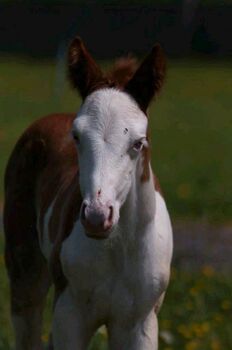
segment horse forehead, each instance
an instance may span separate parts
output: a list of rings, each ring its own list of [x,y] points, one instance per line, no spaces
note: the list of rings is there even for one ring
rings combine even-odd
[[[86,100],[83,106],[82,113],[85,115],[89,116],[89,120],[91,123],[94,118],[96,122],[109,123],[113,126],[120,125],[124,126],[127,123],[135,125],[137,120],[137,124],[146,124],[146,118],[142,111],[140,110],[135,101],[132,100],[127,94],[117,90],[113,89],[102,89],[91,94]]]

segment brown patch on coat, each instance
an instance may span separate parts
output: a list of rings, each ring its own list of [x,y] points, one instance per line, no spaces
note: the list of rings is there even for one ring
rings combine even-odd
[[[30,312],[40,309],[44,302],[50,281],[47,265],[45,259],[40,250],[37,230],[36,196],[36,186],[39,174],[46,163],[46,155],[44,151],[44,143],[37,132],[34,128],[29,128],[21,137],[15,146],[7,165],[4,184],[5,190],[4,212],[3,216],[5,239],[5,258],[10,284],[11,310],[13,313],[20,314],[25,320]]]
[[[142,151],[142,166],[143,170],[142,172],[141,179],[140,177],[142,183],[149,181],[150,177],[150,158],[151,160],[150,154],[150,150],[149,145],[148,147],[144,147]]]
[[[150,150],[146,148],[143,151],[143,172],[141,176],[141,182],[147,182],[150,178],[150,169],[149,165],[150,161]],[[154,174],[153,175],[153,179],[155,191],[159,192],[162,197],[164,197],[163,194],[158,177]]]
[[[44,216],[51,203],[52,203],[59,191],[64,185],[67,182],[72,178],[72,174],[77,173],[78,169],[77,153],[75,147],[74,141],[72,140],[71,131],[72,124],[75,117],[75,114],[67,115],[53,115],[41,119],[35,127],[40,129],[41,137],[42,138],[46,148],[46,164],[43,168],[38,179],[37,188],[37,204],[39,215],[39,224],[40,232],[43,232],[43,222]]]
[[[35,206],[36,190],[36,186],[38,175],[43,167],[45,166],[46,159],[46,155],[44,151],[44,143],[43,141],[34,130],[27,130],[18,141],[9,159],[5,174],[5,184],[4,182],[5,192],[4,219],[4,225],[6,234],[7,242],[12,245],[22,245],[26,240],[36,239],[37,231],[35,226],[36,220],[36,210]]]
[[[154,174],[153,173],[153,178],[155,190],[163,197],[164,197],[163,194],[160,184],[158,177]]]
[[[49,263],[56,289],[56,293],[62,291],[66,284],[66,280],[63,274],[59,256],[62,243],[65,238],[71,233],[74,222],[77,220],[82,200],[79,187],[79,178],[78,161],[76,147],[71,135],[71,129],[75,115],[65,115],[51,116],[45,120],[45,124],[41,126],[43,130],[45,142],[47,146],[47,163],[40,175],[37,188],[37,196],[38,200],[37,204],[39,209],[39,224],[42,241],[45,215],[52,202],[54,205],[48,226],[49,230],[49,239],[54,244],[53,249]]]
[[[150,169],[151,155],[150,142],[148,146],[148,147],[143,148],[142,153],[143,160],[142,164],[143,170],[140,180],[141,179],[141,183],[149,181],[150,177]],[[154,186],[155,190],[161,194],[163,198],[163,194],[158,177],[153,173],[153,178]],[[149,131],[147,135],[147,139],[149,142]]]
[[[60,254],[62,243],[69,235],[72,231],[74,224],[78,219],[81,205],[82,201],[78,180],[78,174],[74,174],[71,180],[66,182],[63,187],[59,192],[56,198],[55,204],[53,208],[51,217],[49,223],[49,230],[50,238],[54,245],[52,253],[50,260],[50,266],[56,288],[56,290],[61,291],[65,288],[67,282],[64,276],[60,260]]]
[[[45,260],[40,251],[39,246],[39,240],[37,228],[38,223],[43,239],[43,222],[44,216],[48,208],[60,189],[65,189],[71,193],[71,187],[75,179],[76,181],[72,195],[77,197],[71,199],[71,194],[67,197],[70,199],[68,207],[64,206],[69,212],[65,220],[63,232],[59,231],[60,222],[57,222],[57,227],[53,223],[52,236],[57,251],[61,244],[60,241],[66,237],[71,230],[75,215],[78,215],[79,202],[81,201],[79,190],[77,153],[70,132],[75,115],[73,114],[57,114],[45,117],[35,122],[24,133],[17,143],[13,151],[7,166],[5,180],[5,191],[4,224],[6,240],[6,255],[7,265],[10,276],[16,280],[15,275],[22,274],[25,278],[21,278],[22,284],[30,285],[30,275],[28,267],[31,266],[31,271],[37,271],[36,276],[40,274],[37,270],[41,270],[44,265]],[[58,254],[53,253],[54,266],[57,262],[57,268],[52,271],[58,273],[59,277],[54,276],[54,280],[61,280],[62,271],[59,268],[59,258]],[[22,256],[21,251],[28,251]],[[28,282],[24,281],[28,274]],[[70,207],[72,201],[74,207]],[[39,223],[37,222],[39,212]],[[19,270],[21,265],[23,271]],[[59,232],[59,240],[57,237]],[[24,260],[28,262],[24,264]]]
[[[147,147],[143,147],[142,152],[142,165],[143,169],[141,177],[141,183],[149,181],[150,177],[150,170],[151,154],[150,137],[150,133],[148,128],[146,137],[148,144],[148,146]]]

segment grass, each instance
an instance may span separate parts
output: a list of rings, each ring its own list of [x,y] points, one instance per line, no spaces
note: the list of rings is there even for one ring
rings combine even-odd
[[[232,166],[230,154],[232,147],[232,83],[232,64],[228,62],[197,60],[188,60],[170,61],[167,82],[162,94],[152,106],[150,113],[150,125],[152,140],[152,160],[153,166],[160,179],[172,217],[201,217],[214,221],[230,221],[232,216]],[[70,89],[66,80],[57,86],[57,76],[54,64],[45,61],[41,63],[30,60],[24,61],[2,58],[0,62],[0,103],[1,107],[0,118],[0,178],[2,179],[6,163],[13,146],[20,134],[33,120],[50,113],[60,111],[76,111],[80,105],[80,101],[76,93]],[[0,201],[3,196],[3,188],[1,180],[0,191]]]
[[[172,64],[169,73],[167,87],[157,106],[153,106],[151,114],[154,156],[153,160],[167,196],[170,209],[174,216],[187,216],[204,217],[210,220],[231,220],[232,208],[232,182],[230,181],[232,173],[229,151],[232,147],[232,86],[230,82],[232,75],[231,65],[222,63],[194,61],[190,62],[181,61]]]
[[[159,315],[160,333],[160,350],[215,350],[230,349],[232,342],[232,320],[231,316],[232,310],[232,303],[231,299],[232,291],[232,278],[215,272],[211,266],[203,266],[201,270],[193,273],[190,271],[178,271],[176,268],[172,270],[172,275],[170,284],[164,304]],[[12,350],[13,346],[13,334],[9,314],[9,295],[7,279],[5,270],[4,261],[1,249],[0,258],[0,282],[1,286],[0,313],[0,350]],[[107,333],[103,332],[98,333],[93,340],[89,350],[107,350]],[[45,319],[45,325],[43,333],[43,340],[47,342],[49,331],[49,325],[51,318],[50,312],[51,308],[51,295],[50,293]],[[2,250],[2,240],[0,246]]]

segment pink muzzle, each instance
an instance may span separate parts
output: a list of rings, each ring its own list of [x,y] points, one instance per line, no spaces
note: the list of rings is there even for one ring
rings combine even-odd
[[[80,214],[81,222],[85,229],[86,233],[88,237],[99,239],[103,239],[108,237],[113,224],[113,205],[103,204],[98,200],[94,200],[90,202],[83,201]]]

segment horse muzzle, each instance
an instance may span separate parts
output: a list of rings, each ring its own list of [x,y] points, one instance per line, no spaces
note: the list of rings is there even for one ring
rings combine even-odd
[[[111,229],[113,225],[114,209],[112,205],[102,203],[98,200],[94,200],[90,202],[86,201],[83,201],[80,214],[81,222],[84,228],[85,228],[85,232],[87,236],[95,239],[105,239],[109,236]]]

